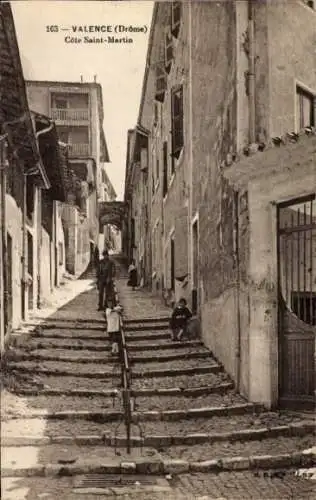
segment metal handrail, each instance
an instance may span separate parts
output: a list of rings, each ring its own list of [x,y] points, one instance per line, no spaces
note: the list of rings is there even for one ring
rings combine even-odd
[[[120,318],[120,322],[119,351],[119,357],[121,369],[121,388],[123,404],[124,421],[126,430],[126,443],[127,453],[130,454],[131,450],[131,432],[132,414],[131,399],[130,395],[131,391],[131,371],[130,364],[128,356],[125,336],[122,318]],[[118,302],[118,296],[115,284],[114,285],[115,302]]]

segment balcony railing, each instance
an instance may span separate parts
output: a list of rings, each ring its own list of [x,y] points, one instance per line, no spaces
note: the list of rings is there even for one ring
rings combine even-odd
[[[81,156],[85,157],[90,155],[90,145],[88,144],[82,143],[78,143],[76,144],[69,144],[69,156],[74,157],[81,157]]]
[[[51,118],[56,121],[71,122],[85,121],[89,121],[89,109],[87,108],[80,109],[78,108],[74,109],[68,108],[69,109],[52,108],[51,111]]]

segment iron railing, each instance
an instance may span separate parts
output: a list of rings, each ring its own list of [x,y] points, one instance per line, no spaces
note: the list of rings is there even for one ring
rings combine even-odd
[[[134,401],[132,395],[132,389],[131,385],[132,379],[132,375],[131,364],[129,359],[123,321],[122,317],[120,317],[120,331],[118,347],[118,354],[121,371],[121,397],[123,405],[123,417],[126,433],[126,450],[129,455],[131,452],[131,429],[133,424],[132,417],[132,413],[134,410]],[[143,440],[143,434],[139,423],[134,423],[138,428],[141,440],[141,447]],[[116,286],[114,284],[114,296],[116,305],[119,301]],[[122,423],[120,421],[115,430],[114,445],[116,451],[116,438],[117,432]]]
[[[89,109],[87,108],[67,108],[63,109],[57,108],[52,108],[51,111],[51,118],[56,121],[71,122],[76,122],[80,121],[80,122],[84,121],[85,122],[89,121]]]

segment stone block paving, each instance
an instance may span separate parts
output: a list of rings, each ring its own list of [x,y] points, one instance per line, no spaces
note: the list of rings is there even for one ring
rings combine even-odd
[[[279,478],[269,472],[261,473],[237,472],[233,473],[221,473],[217,475],[200,474],[192,475],[184,475],[179,479],[172,479],[168,482],[161,480],[156,487],[147,488],[142,485],[137,485],[126,488],[103,488],[102,490],[77,488],[79,482],[72,478],[4,478],[2,482],[2,500],[82,500],[113,499],[122,498],[132,500],[275,500],[313,500],[315,496],[315,483],[295,476],[294,471],[289,471],[285,474],[279,473]]]
[[[140,320],[146,318],[152,318],[167,317],[171,316],[171,308],[163,304],[162,299],[143,289],[135,289],[133,292],[132,288],[127,286],[127,281],[120,278],[117,282],[117,288],[121,303],[124,309],[124,315],[127,320]]]

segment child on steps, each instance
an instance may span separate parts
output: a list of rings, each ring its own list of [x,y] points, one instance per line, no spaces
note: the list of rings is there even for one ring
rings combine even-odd
[[[111,354],[113,355],[118,354],[119,347],[120,325],[120,318],[123,308],[119,304],[115,306],[114,302],[111,297],[107,302],[107,306],[105,311],[105,315],[107,323],[107,332],[112,345],[111,348]]]

